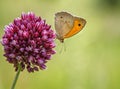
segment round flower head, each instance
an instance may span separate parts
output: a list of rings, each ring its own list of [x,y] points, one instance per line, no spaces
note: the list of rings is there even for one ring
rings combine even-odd
[[[8,62],[14,64],[15,69],[17,72],[18,68],[18,64],[20,64],[23,71],[26,67],[28,71],[28,72],[32,72],[37,71],[40,69],[45,69],[46,67],[45,63],[49,60],[50,60],[51,56],[51,55],[55,54],[55,52],[53,48],[55,47],[54,38],[55,40],[55,34],[52,29],[51,31],[51,26],[45,23],[45,20],[43,20],[39,17],[35,16],[35,14],[31,12],[27,12],[29,13],[22,13],[21,17],[20,18],[16,18],[13,22],[6,26],[5,27],[4,32],[5,30],[5,33],[2,38],[2,44],[4,47],[5,54],[4,55],[7,59]]]

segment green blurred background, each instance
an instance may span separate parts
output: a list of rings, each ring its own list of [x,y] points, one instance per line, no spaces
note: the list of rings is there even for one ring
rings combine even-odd
[[[87,22],[86,26],[84,28],[81,32],[74,36],[70,38],[65,40],[65,44],[66,51],[63,50],[60,54],[61,49],[64,44],[61,44],[57,39],[56,42],[57,45],[56,50],[57,52],[47,64],[47,68],[46,70],[33,73],[29,73],[25,70],[26,71],[21,72],[19,79],[16,86],[16,89],[120,89],[120,0],[0,0],[0,38],[1,38],[4,32],[3,30],[5,25],[8,24],[13,21],[13,19],[19,16],[23,12],[33,11],[37,16],[41,16],[43,18],[47,20],[47,23],[52,25],[52,29],[54,29],[54,14],[57,12],[61,11],[65,11],[69,12],[74,15],[85,18]],[[7,62],[3,56],[3,48],[1,44],[0,47],[0,89],[10,89],[13,80],[15,75],[14,69],[12,65]]]

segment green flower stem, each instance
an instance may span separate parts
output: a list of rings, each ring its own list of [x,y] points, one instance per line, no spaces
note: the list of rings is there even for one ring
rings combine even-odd
[[[15,86],[17,82],[21,69],[21,67],[19,63],[18,65],[18,70],[16,74],[15,78],[12,85],[11,89],[15,89]]]

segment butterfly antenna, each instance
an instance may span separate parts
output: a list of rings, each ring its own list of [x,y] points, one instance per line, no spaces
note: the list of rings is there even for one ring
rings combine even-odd
[[[66,45],[64,41],[63,45],[65,53],[66,51]]]
[[[59,53],[61,54],[63,50],[63,43],[62,43]]]

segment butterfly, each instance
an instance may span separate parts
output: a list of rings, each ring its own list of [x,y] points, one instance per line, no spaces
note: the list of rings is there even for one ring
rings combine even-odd
[[[82,30],[86,23],[86,20],[82,18],[74,16],[66,12],[59,12],[55,14],[55,25],[56,35],[58,40],[63,43],[65,38],[68,38],[76,34]]]

